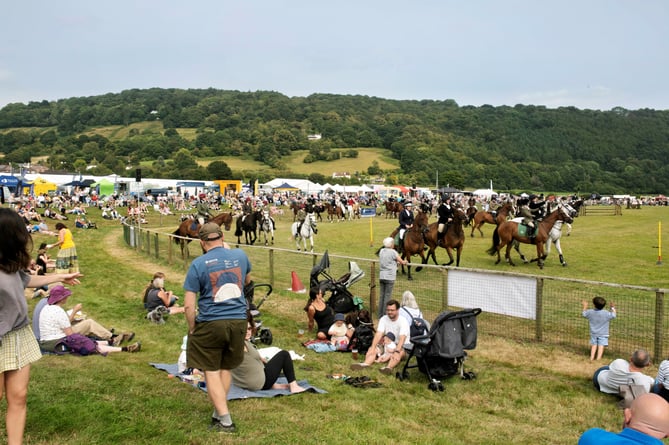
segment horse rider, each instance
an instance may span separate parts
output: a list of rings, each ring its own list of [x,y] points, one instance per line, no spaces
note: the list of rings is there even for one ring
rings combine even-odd
[[[546,201],[544,200],[539,201],[539,196],[532,194],[530,198],[529,208],[535,221],[540,221],[544,218],[545,207]],[[543,195],[540,197],[543,199]]]
[[[411,229],[414,223],[414,214],[412,210],[412,201],[407,201],[404,205],[404,210],[400,213],[398,218],[400,227],[399,234],[399,243],[398,247],[399,252],[403,252],[403,243],[404,237],[406,230]]]
[[[205,224],[210,216],[213,216],[209,208],[207,201],[207,197],[205,193],[199,193],[199,199],[196,205],[197,216],[197,220],[201,226]]]
[[[442,196],[441,203],[437,209],[438,217],[438,225],[437,244],[440,244],[441,239],[444,237],[448,229],[448,225],[452,222],[454,217],[454,213],[453,209],[451,205],[451,199],[450,195],[446,194]]]
[[[501,204],[497,201],[495,197],[492,197],[489,204],[488,209],[488,210],[492,215],[494,220],[496,220],[497,216],[497,211],[501,206]]]
[[[251,198],[247,196],[243,205],[242,206],[242,217],[241,222],[243,223],[247,216],[251,214],[253,211],[253,207],[252,203]]]
[[[519,216],[523,217],[522,223],[533,229],[534,229],[535,225],[533,219],[533,215],[529,207],[529,199],[524,197],[520,197],[517,201]]]
[[[301,233],[301,230],[304,223],[307,217],[307,212],[306,208],[307,206],[300,202],[298,205],[299,205],[299,209],[297,213],[296,218],[298,222],[297,231],[298,234]]]

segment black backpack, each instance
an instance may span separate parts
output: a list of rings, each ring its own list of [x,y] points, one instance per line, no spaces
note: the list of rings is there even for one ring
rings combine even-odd
[[[410,338],[411,338],[427,334],[428,332],[428,325],[426,321],[422,318],[414,317],[407,309],[403,307],[402,309],[411,316],[410,331]]]
[[[373,342],[374,337],[375,333],[374,329],[369,325],[365,324],[361,324],[356,327],[351,339],[349,346],[349,350],[357,349],[360,354],[366,354]]]

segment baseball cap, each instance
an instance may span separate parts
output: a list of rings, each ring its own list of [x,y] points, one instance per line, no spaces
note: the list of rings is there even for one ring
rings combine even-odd
[[[221,238],[223,234],[219,225],[215,223],[206,223],[200,228],[199,232],[199,236],[201,240],[211,241]]]

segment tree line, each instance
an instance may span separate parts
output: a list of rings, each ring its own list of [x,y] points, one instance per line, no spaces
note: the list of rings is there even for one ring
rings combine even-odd
[[[642,194],[667,193],[669,183],[669,110],[628,110],[620,107],[607,111],[583,110],[572,107],[551,108],[529,105],[503,106],[459,106],[454,100],[393,100],[367,96],[316,94],[305,97],[290,97],[270,91],[246,92],[205,89],[150,89],[127,90],[120,93],[49,101],[9,104],[0,110],[0,148],[6,162],[25,163],[35,156],[48,156],[48,165],[55,170],[80,170],[94,164],[93,174],[124,174],[127,168],[150,160],[151,167],[144,166],[145,176],[185,178],[224,179],[239,175],[220,160],[201,168],[197,161],[201,157],[238,156],[257,160],[272,168],[266,171],[240,173],[264,180],[278,175],[294,175],[284,159],[295,150],[309,150],[305,162],[357,156],[358,148],[377,147],[389,149],[402,168],[395,172],[379,172],[378,165],[369,167],[369,174],[385,173],[389,181],[423,185],[444,184],[460,188],[480,188],[492,181],[499,190],[547,190],[581,193],[625,193]],[[144,131],[131,131],[124,137],[106,137],[91,130],[97,127],[127,125],[152,120],[161,123]],[[182,138],[177,129],[195,129],[195,138]],[[307,134],[322,133],[322,140],[308,141]],[[364,174],[352,181],[367,180]]]

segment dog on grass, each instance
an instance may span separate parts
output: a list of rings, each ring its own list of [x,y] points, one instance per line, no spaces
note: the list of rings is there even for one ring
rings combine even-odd
[[[165,324],[165,319],[170,313],[169,309],[163,305],[159,305],[151,311],[147,313],[146,318],[150,321],[156,324]]]

